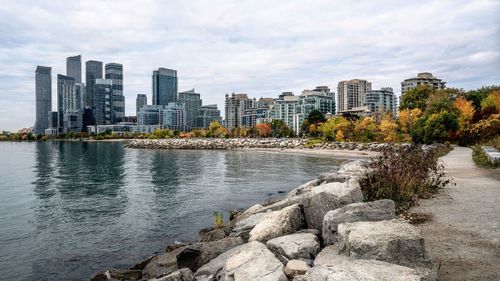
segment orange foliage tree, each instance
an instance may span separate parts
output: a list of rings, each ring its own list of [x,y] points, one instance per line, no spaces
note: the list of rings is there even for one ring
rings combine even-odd
[[[272,134],[272,130],[271,125],[267,123],[262,123],[264,124],[257,124],[255,127],[257,130],[259,137],[270,137]]]

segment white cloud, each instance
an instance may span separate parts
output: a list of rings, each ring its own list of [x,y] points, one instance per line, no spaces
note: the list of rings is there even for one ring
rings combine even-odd
[[[15,129],[32,125],[34,121],[34,70],[37,64],[53,66],[53,97],[55,107],[55,78],[57,73],[65,73],[65,57],[81,53],[85,61],[91,59],[123,63],[127,114],[133,114],[135,110],[135,94],[146,93],[150,98],[152,70],[161,67],[178,69],[180,90],[195,88],[200,92],[205,103],[216,103],[222,106],[225,92],[246,92],[251,96],[276,96],[283,90],[299,91],[319,85],[327,85],[334,90],[339,80],[357,78],[370,79],[374,87],[391,86],[398,92],[400,81],[422,71],[430,71],[448,82],[449,86],[469,89],[500,82],[500,21],[497,15],[500,10],[500,3],[494,0],[460,1],[337,1],[225,1],[221,0],[207,1],[142,1],[96,0],[59,2],[26,0],[4,0],[0,6],[0,117],[0,129]]]

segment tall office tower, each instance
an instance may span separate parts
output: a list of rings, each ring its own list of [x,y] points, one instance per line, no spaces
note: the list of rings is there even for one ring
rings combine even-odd
[[[66,75],[74,78],[76,83],[81,83],[82,81],[81,66],[81,55],[77,55],[77,56],[68,57],[66,60]]]
[[[225,97],[225,124],[228,129],[236,128],[243,125],[243,115],[247,109],[255,108],[257,101],[254,99],[249,99],[247,94],[238,94],[232,93],[232,95],[226,94]]]
[[[58,113],[58,126],[60,132],[80,132],[82,129],[82,115],[83,101],[81,88],[77,89],[75,81],[75,78],[59,74],[57,75]]]
[[[417,77],[406,79],[402,82],[401,83],[401,97],[408,91],[411,89],[415,88],[420,85],[427,85],[434,89],[442,89],[446,87],[446,82],[433,76],[433,74],[428,72],[424,72],[422,73],[418,73]]]
[[[112,81],[108,79],[96,79],[94,87],[95,101],[94,99],[95,105],[95,121],[96,125],[111,125],[113,121],[112,110],[112,101],[113,103],[112,94]]]
[[[107,63],[105,66],[105,79],[108,79],[112,81],[113,106],[112,111],[113,118],[112,123],[114,124],[122,121],[125,117],[125,98],[123,95],[123,65],[118,63]]]
[[[36,110],[36,118],[34,126],[34,134],[44,134],[46,129],[49,128],[48,119],[48,114],[51,110],[51,101],[52,103],[51,94],[51,67],[37,66],[35,73],[35,88]]]
[[[138,94],[136,100],[136,116],[138,116],[138,113],[140,109],[142,106],[147,105],[147,96],[144,94]]]
[[[164,68],[160,68],[153,71],[152,80],[152,105],[166,105],[171,102],[177,102],[178,87],[178,83],[177,72],[178,71]]]
[[[222,120],[221,114],[216,104],[212,104],[214,105],[205,105],[200,107],[198,112],[197,121],[197,126],[195,127],[202,128],[208,128],[211,122],[216,121],[221,122]]]
[[[94,90],[95,80],[98,79],[102,79],[103,77],[103,70],[102,63],[103,62],[90,60],[86,62],[86,89],[85,106],[94,106],[95,103],[94,100],[95,95]]]
[[[371,90],[371,83],[365,80],[357,79],[345,81],[340,81],[338,84],[338,100],[337,98],[338,106],[338,113],[340,114],[358,110],[359,108],[364,106],[364,101],[366,93]]]
[[[379,90],[372,90],[367,92],[365,100],[365,106],[367,106],[370,111],[371,116],[375,117],[378,120],[380,120],[384,114],[389,113],[394,117],[396,117],[396,113],[397,107],[396,100],[397,100],[392,88],[388,87],[384,87]]]
[[[196,117],[198,116],[198,111],[202,104],[202,100],[200,98],[200,94],[195,92],[195,89],[188,90],[190,91],[179,92],[178,97],[178,103],[184,103],[186,112],[186,119],[187,127],[192,128],[197,127]]]

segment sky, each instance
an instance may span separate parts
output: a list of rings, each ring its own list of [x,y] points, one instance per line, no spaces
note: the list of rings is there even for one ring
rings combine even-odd
[[[390,85],[399,95],[401,80],[415,76],[419,72],[430,72],[447,82],[448,86],[467,90],[500,83],[500,0],[454,1],[336,1],[332,0],[304,1],[241,0],[235,1],[207,0],[174,1],[134,0],[85,0],[81,1],[23,0],[0,0],[0,130],[16,130],[34,125],[35,116],[35,69],[37,65],[52,66],[52,109],[56,108],[56,75],[65,73],[65,57],[81,54],[83,62],[90,60],[122,63],[124,67],[124,94],[126,98],[126,115],[135,115],[135,98],[138,93],[146,94],[151,104],[151,71],[160,67],[177,69],[180,91],[195,88],[201,95],[204,104],[218,104],[222,111],[225,93],[246,93],[251,97],[277,97],[282,91],[292,91],[298,94],[305,89],[311,89],[318,85],[326,85],[335,91],[339,81],[357,78],[370,81],[374,89]]]

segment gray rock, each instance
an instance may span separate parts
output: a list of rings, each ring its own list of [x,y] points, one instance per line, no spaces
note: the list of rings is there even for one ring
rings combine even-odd
[[[350,204],[335,210],[329,211],[324,217],[323,222],[322,235],[325,245],[329,245],[334,244],[337,240],[337,227],[340,223],[364,221],[373,221],[388,220],[396,218],[395,213],[395,206],[394,201],[387,199],[372,202],[362,203],[356,203]]]
[[[272,239],[267,242],[267,247],[277,256],[282,255],[290,260],[302,258],[307,259],[313,259],[320,250],[320,245],[317,236],[313,234],[307,233],[294,233],[296,234],[287,235]]]
[[[240,221],[245,219],[254,214],[258,213],[263,207],[261,204],[256,204],[250,207],[239,215],[237,219],[237,221]]]
[[[194,276],[191,270],[187,268],[183,268],[183,269],[178,270],[166,276],[161,277],[161,278],[150,279],[147,281],[195,281]]]
[[[142,276],[142,274],[141,270],[114,269],[110,269],[108,270],[96,273],[89,279],[92,281],[98,281],[119,280],[136,281],[141,280]]]
[[[250,243],[246,243],[235,247],[221,254],[204,265],[195,272],[196,279],[201,279],[205,278],[208,280],[216,274],[220,270],[221,270],[227,260],[232,256],[241,252],[247,251],[254,245]]]
[[[250,215],[247,218],[240,220],[237,221],[234,226],[230,234],[230,237],[241,237],[243,240],[248,241],[250,231],[260,222],[264,220],[266,216],[266,213],[258,213]]]
[[[179,248],[172,251],[156,257],[152,259],[150,263],[144,268],[143,273],[144,278],[155,278],[167,275],[181,268],[188,268],[193,271],[195,271],[203,265],[226,251],[239,245],[243,244],[243,240],[238,237],[229,237],[217,241],[207,242],[198,242],[185,246]]]
[[[300,275],[304,275],[311,267],[305,262],[300,260],[290,260],[286,265],[284,271],[286,275],[290,278],[293,278]]]
[[[283,270],[283,265],[262,243],[255,241],[248,243],[250,245],[246,250],[231,256],[225,263],[223,268],[217,275],[216,280],[227,281],[251,281],[255,280],[266,281],[289,281]]]
[[[322,229],[324,215],[328,212],[352,203],[360,202],[364,199],[359,184],[357,180],[352,179],[342,183],[336,182],[328,183],[313,187],[309,193],[302,196],[307,195],[308,202],[304,204],[304,211],[306,223],[308,227],[320,230]]]
[[[425,248],[425,242],[418,228],[401,219],[373,222],[363,222],[345,223],[338,225],[338,247],[341,252],[354,259],[370,259],[383,261],[417,269],[424,276],[426,280],[434,280],[436,276],[435,266],[430,259]]]
[[[249,236],[249,241],[258,241],[265,242],[269,240],[283,235],[290,234],[298,230],[303,226],[304,220],[301,205],[296,204],[287,207],[281,210],[272,212],[266,214],[265,219],[261,221],[250,231]]]

